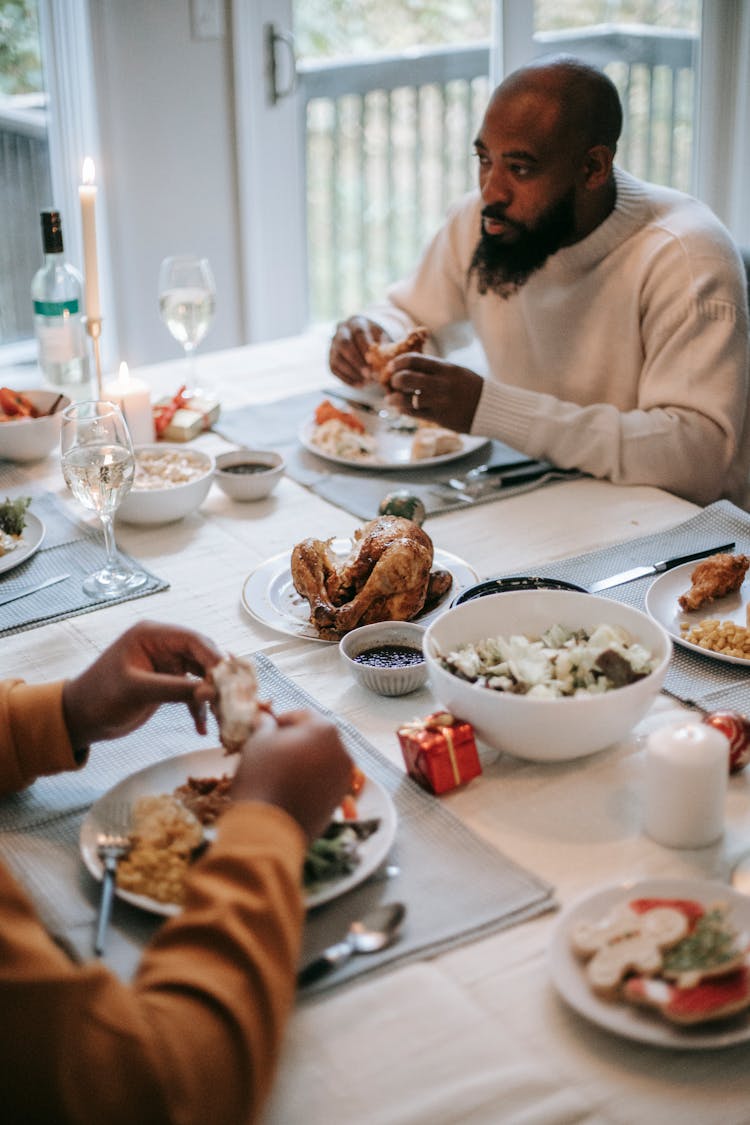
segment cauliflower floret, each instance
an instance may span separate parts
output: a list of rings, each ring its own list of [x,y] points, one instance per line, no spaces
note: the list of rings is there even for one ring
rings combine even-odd
[[[485,638],[475,643],[462,646],[443,661],[446,668],[465,678],[495,690],[521,692],[533,698],[554,698],[601,694],[617,686],[597,664],[604,652],[615,653],[629,663],[636,674],[646,675],[653,670],[654,662],[651,654],[621,627],[605,624],[598,625],[589,636],[584,629],[559,624],[551,627],[539,638],[518,634]]]

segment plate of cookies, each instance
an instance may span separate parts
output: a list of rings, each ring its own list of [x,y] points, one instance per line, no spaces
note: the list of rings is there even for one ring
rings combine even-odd
[[[594,889],[567,906],[558,917],[548,955],[553,983],[564,1000],[583,1017],[605,1029],[630,1039],[660,1047],[698,1050],[750,1042],[750,898],[721,883],[701,880],[658,878]]]

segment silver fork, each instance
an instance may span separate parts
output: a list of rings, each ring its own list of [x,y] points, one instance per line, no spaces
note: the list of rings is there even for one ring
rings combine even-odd
[[[130,852],[131,842],[128,833],[131,821],[130,806],[117,804],[112,806],[102,813],[102,819],[106,820],[107,831],[100,832],[97,836],[97,854],[103,866],[102,887],[94,950],[99,957],[104,953],[106,936],[112,909],[118,863]]]

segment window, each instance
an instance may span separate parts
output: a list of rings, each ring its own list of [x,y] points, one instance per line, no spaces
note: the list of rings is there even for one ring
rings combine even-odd
[[[475,183],[472,142],[488,96],[492,0],[424,0],[418,5],[406,5],[400,0],[352,0],[335,8],[329,3],[296,0],[294,18],[298,82],[305,133],[307,247],[310,320],[319,321],[345,315],[382,296],[387,285],[411,269],[422,247],[443,219],[447,206]]]
[[[694,189],[694,154],[696,134],[698,70],[702,0],[534,0],[534,52],[539,55],[569,53],[586,59],[604,70],[617,86],[623,106],[623,130],[617,154],[617,164],[640,178],[690,192]]]
[[[82,261],[81,222],[77,188],[85,154],[99,160],[90,31],[87,0],[0,0],[0,126],[3,130],[0,149],[0,365],[36,361],[29,289],[33,275],[43,261],[39,212],[52,206],[62,214],[66,258],[79,268]],[[102,199],[97,211],[102,302],[108,327],[101,340],[106,362],[117,354],[115,323],[111,308],[106,209]]]
[[[47,125],[47,96],[43,81],[37,0],[0,0],[0,349],[13,359],[33,357],[33,318],[29,289],[33,275],[43,262],[39,211],[51,206],[52,192]]]

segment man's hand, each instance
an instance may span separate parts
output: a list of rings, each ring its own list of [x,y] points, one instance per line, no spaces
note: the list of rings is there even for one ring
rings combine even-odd
[[[340,323],[331,342],[329,354],[329,363],[332,373],[348,385],[358,386],[371,380],[375,377],[368,364],[365,354],[371,345],[382,341],[390,342],[390,338],[377,323],[362,316],[354,316]]]
[[[313,712],[299,711],[279,715],[275,723],[268,716],[243,748],[239,766],[232,783],[231,794],[234,800],[258,800],[281,807],[295,818],[311,841],[319,836],[329,822],[334,810],[349,789],[352,777],[352,762],[344,748],[336,726]]]
[[[484,382],[481,376],[474,372],[441,359],[413,352],[398,356],[391,362],[390,393],[385,400],[386,404],[405,414],[430,421],[460,433],[470,433]]]
[[[164,702],[183,702],[187,704],[199,733],[206,734],[206,705],[215,697],[215,690],[202,678],[220,660],[220,654],[210,641],[190,630],[151,622],[142,622],[127,631],[116,641],[81,675],[65,684],[63,691],[63,708],[72,744],[78,748],[87,746],[93,741],[123,736],[143,724]]]

